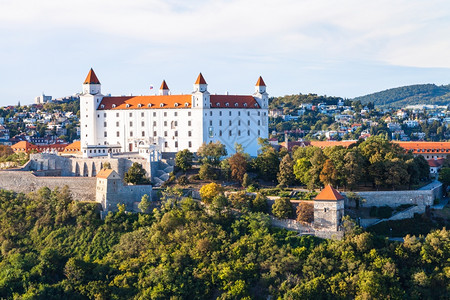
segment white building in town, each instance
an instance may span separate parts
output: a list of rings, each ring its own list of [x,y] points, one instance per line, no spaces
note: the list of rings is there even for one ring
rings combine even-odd
[[[235,142],[241,144],[249,155],[256,156],[259,146],[257,142],[257,137],[268,138],[268,96],[265,83],[261,77],[257,81],[253,95],[211,95],[207,89],[207,84],[201,72],[194,84],[194,90],[191,94],[172,95],[165,81],[163,81],[158,95],[142,96],[105,96],[101,94],[101,83],[91,68],[83,84],[83,91],[80,100],[81,150],[84,157],[102,156],[108,153],[154,151],[155,148],[164,153],[174,153],[187,148],[192,152],[196,152],[203,142],[207,143],[218,141],[225,145],[229,154],[234,153]]]

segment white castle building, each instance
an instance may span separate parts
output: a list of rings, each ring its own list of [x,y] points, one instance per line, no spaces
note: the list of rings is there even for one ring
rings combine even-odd
[[[204,143],[214,142],[218,141],[225,145],[229,154],[234,153],[235,143],[241,144],[246,152],[255,157],[259,148],[257,137],[268,138],[268,96],[265,83],[261,77],[257,80],[254,95],[211,95],[207,89],[207,84],[201,72],[194,84],[194,90],[191,94],[179,95],[172,95],[165,81],[163,81],[158,95],[142,96],[105,96],[101,94],[101,83],[91,68],[83,84],[83,92],[80,98],[81,148],[84,157],[104,156],[109,153],[128,152],[152,153],[156,151],[164,153],[175,153],[186,148],[193,152],[197,152],[198,148]]]

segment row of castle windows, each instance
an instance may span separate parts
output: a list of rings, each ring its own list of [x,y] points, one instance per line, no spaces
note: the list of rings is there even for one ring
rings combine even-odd
[[[247,126],[251,126],[251,122],[249,119],[247,122]],[[213,122],[211,119],[209,122],[210,127],[211,126],[213,126]],[[222,120],[219,120],[219,126],[222,126],[223,125]],[[261,122],[259,119],[257,122],[258,126],[260,126]],[[229,126],[232,126],[232,122],[233,121],[229,120]],[[238,120],[238,126],[242,125],[241,124],[241,120]]]
[[[178,137],[178,131],[174,131],[174,136],[177,137]],[[120,137],[120,133],[118,130],[116,133],[116,137]],[[168,132],[166,131],[164,131],[164,137],[166,137],[168,136]],[[157,131],[153,131],[153,136],[156,137],[157,135]],[[192,131],[188,131],[188,136],[191,137],[192,135]],[[133,137],[133,131],[130,131],[129,134],[130,137]],[[141,134],[142,137],[145,137],[145,131],[142,131]],[[107,133],[105,130],[104,135],[104,137],[107,137]]]
[[[238,136],[241,136],[242,134],[241,130],[238,130],[237,133]],[[219,136],[223,136],[223,134],[222,130],[219,130]],[[232,130],[229,130],[228,133],[229,136],[232,136]],[[250,130],[247,130],[247,135],[250,136]],[[258,131],[258,135],[259,137],[261,133],[259,129]]]
[[[171,124],[172,129],[174,129],[177,125],[178,127],[178,121],[172,121]],[[116,123],[116,127],[120,127],[120,123],[118,120]],[[131,120],[129,123],[130,128],[131,127],[133,127],[133,123]],[[141,121],[141,126],[143,127],[145,126],[145,122],[143,121]],[[188,126],[191,126],[192,124],[191,120],[188,121]],[[167,127],[168,125],[167,121],[164,121],[164,126]],[[153,126],[157,126],[157,122],[155,121],[153,121]],[[107,127],[107,122],[104,122],[104,127]],[[86,125],[85,125],[86,127],[88,126]]]
[[[167,112],[163,112],[163,116],[166,117],[168,116]],[[145,113],[143,112],[141,112],[141,117],[145,117]],[[130,112],[129,115],[129,117],[133,117],[133,112]],[[120,117],[120,113],[117,112],[116,115],[117,118]],[[153,112],[153,117],[156,117],[157,115],[157,113],[155,112]],[[174,115],[175,117],[178,116],[178,112],[174,112]],[[105,118],[107,117],[107,113],[104,113],[103,116]],[[188,116],[191,116],[191,112],[188,112]],[[100,114],[98,114],[97,117],[100,118]],[[88,117],[87,115],[86,117]]]

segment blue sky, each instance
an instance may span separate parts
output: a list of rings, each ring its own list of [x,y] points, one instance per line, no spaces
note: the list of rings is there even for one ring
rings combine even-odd
[[[0,105],[32,103],[35,97],[43,92],[54,97],[69,95],[81,91],[81,84],[92,66],[102,83],[102,92],[116,95],[151,94],[150,84],[157,89],[164,78],[173,93],[190,93],[199,71],[204,74],[210,93],[251,94],[258,76],[262,75],[268,87],[269,94],[275,96],[300,93],[316,93],[350,98],[398,86],[420,83],[450,84],[450,1],[391,0],[387,1],[333,0],[280,0],[276,1],[254,0],[175,1],[149,0],[120,1],[112,0],[83,0],[71,1],[49,0],[0,0]]]

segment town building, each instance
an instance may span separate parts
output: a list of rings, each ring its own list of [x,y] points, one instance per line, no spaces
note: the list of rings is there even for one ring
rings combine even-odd
[[[191,94],[172,95],[167,83],[163,81],[158,95],[142,96],[105,96],[101,94],[101,83],[91,68],[83,84],[83,92],[80,98],[81,150],[84,157],[105,156],[109,153],[128,152],[137,152],[141,148],[156,147],[162,153],[174,154],[180,150],[187,149],[195,153],[203,143],[220,142],[225,145],[229,154],[233,153],[236,143],[241,144],[246,152],[253,156],[257,155],[259,147],[257,138],[268,138],[268,96],[265,83],[261,77],[257,81],[253,95],[217,95],[209,93],[206,81],[200,72],[194,84],[194,90]]]

